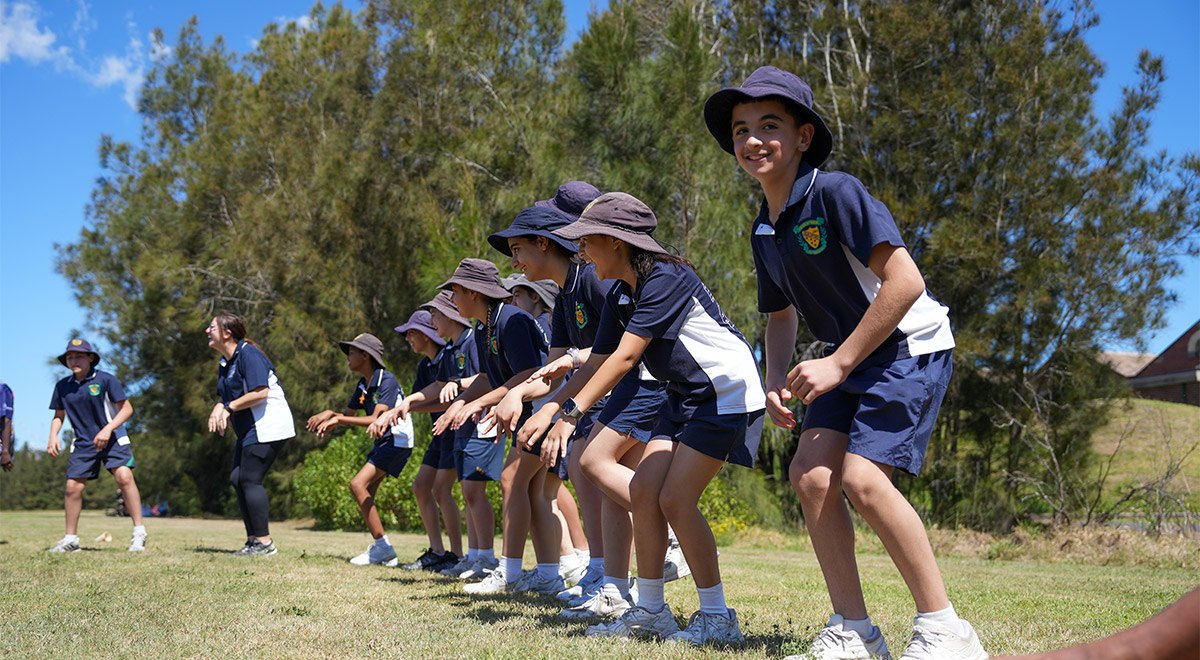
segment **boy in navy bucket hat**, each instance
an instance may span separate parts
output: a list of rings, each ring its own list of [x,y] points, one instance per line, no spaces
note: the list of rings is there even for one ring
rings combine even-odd
[[[62,553],[79,551],[78,523],[82,506],[82,496],[88,480],[98,478],[102,466],[111,472],[123,496],[134,526],[129,552],[144,551],[147,537],[143,524],[140,494],[132,473],[135,463],[125,425],[132,415],[133,409],[119,381],[112,375],[96,368],[101,358],[85,339],[76,338],[69,341],[66,350],[56,359],[73,372],[55,385],[50,407],[54,412],[47,451],[51,457],[57,457],[62,449],[59,435],[64,418],[69,419],[74,433],[67,470],[65,502],[66,534],[49,552]]]
[[[920,517],[890,480],[895,468],[917,474],[950,376],[954,341],[945,307],[930,295],[888,209],[855,178],[843,173],[818,170],[832,150],[832,134],[814,109],[812,89],[795,75],[766,65],[753,72],[742,86],[719,90],[707,100],[703,114],[710,133],[762,187],[764,198],[752,227],[751,242],[757,272],[759,311],[768,314],[765,345],[767,412],[776,425],[793,429],[798,421],[785,402],[794,398],[806,404],[797,451],[789,469],[830,594],[834,614],[812,644],[809,658],[890,658],[884,638],[868,616],[854,556],[854,532],[842,492],[881,538],[910,589],[919,613],[904,658],[976,660],[987,657],[971,624],[959,618],[950,602]],[[829,344],[824,357],[791,364],[800,312],[815,337]]]

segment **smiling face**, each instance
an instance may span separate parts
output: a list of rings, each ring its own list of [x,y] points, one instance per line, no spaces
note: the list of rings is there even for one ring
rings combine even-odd
[[[481,295],[476,292],[468,290],[458,284],[452,284],[452,299],[455,305],[463,316],[469,317],[481,320],[487,315],[487,307]]]
[[[214,317],[205,331],[208,341],[208,346],[217,350],[221,344],[230,340],[232,337],[230,332],[221,328],[216,317]]]
[[[514,237],[507,240],[512,256],[511,264],[513,268],[520,270],[531,280],[548,279],[552,276],[548,271],[551,247],[549,240],[544,237]]]
[[[611,237],[603,235],[591,235],[581,237],[578,242],[581,257],[595,266],[595,273],[598,278],[605,280],[618,278],[618,274],[622,266],[628,267],[628,262],[622,263],[622,252],[618,249],[620,241]]]
[[[429,308],[432,323],[440,337],[448,338],[453,337],[461,326],[456,322],[452,320],[436,308]]]
[[[427,352],[428,347],[432,340],[419,330],[411,329],[405,332],[405,340],[413,351],[417,353],[423,353]],[[436,311],[433,313],[441,313]]]
[[[790,183],[795,177],[805,152],[811,144],[815,128],[810,122],[796,126],[796,121],[781,101],[767,99],[744,102],[735,106],[732,113],[732,132],[735,155],[740,166],[752,176],[761,182],[783,179]]]
[[[90,373],[92,366],[92,356],[90,353],[77,351],[68,351],[63,358],[77,380],[85,377]]]

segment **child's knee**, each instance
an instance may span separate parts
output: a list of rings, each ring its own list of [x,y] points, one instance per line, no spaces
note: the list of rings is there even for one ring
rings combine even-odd
[[[798,454],[789,465],[789,480],[798,497],[803,501],[820,501],[825,499],[831,490],[838,490],[841,485],[839,476],[831,467],[813,462]]]
[[[865,469],[856,469],[852,466],[847,466],[842,477],[842,487],[846,495],[856,509],[861,511],[878,505],[881,500],[891,494],[895,489],[890,480],[877,470]]]
[[[639,479],[636,472],[630,483],[630,495],[634,510],[644,509],[648,507],[659,508],[660,484],[656,481],[645,479]]]
[[[65,490],[68,496],[75,497],[79,496],[84,492],[86,485],[86,481],[74,479],[67,479]]]
[[[687,500],[683,498],[677,493],[666,490],[659,492],[658,501],[659,507],[668,521],[678,520],[690,510],[695,510],[697,502]]]

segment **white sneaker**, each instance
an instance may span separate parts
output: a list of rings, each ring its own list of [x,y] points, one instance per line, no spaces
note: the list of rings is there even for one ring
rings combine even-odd
[[[58,541],[53,547],[47,550],[47,552],[56,553],[68,553],[81,551],[78,541],[70,541],[65,538]]]
[[[479,558],[467,569],[458,575],[459,579],[466,580],[481,579],[492,573],[499,565],[499,561],[495,559]]]
[[[614,596],[601,591],[594,591],[589,594],[590,598],[582,604],[564,609],[560,613],[560,617],[571,619],[596,618],[612,618],[621,616],[634,605],[631,601],[619,596]]]
[[[603,571],[598,569],[594,569],[589,566],[585,571],[583,575],[575,585],[563,591],[555,596],[560,600],[570,602],[579,598],[598,588],[602,584],[603,578]]]
[[[872,626],[871,634],[865,639],[855,632],[844,628],[844,616],[835,613],[813,642],[807,654],[789,656],[783,660],[869,660],[873,659],[890,660],[891,656],[878,626]]]
[[[711,614],[699,610],[691,614],[687,628],[673,635],[666,641],[674,643],[688,643],[698,646],[711,643],[731,645],[743,644],[745,640],[738,625],[735,609],[727,608],[728,615]]]
[[[463,590],[467,593],[478,594],[496,594],[517,591],[517,581],[509,582],[506,578],[502,568],[498,568],[486,576],[482,581],[465,585]]]
[[[631,638],[636,637],[656,637],[662,639],[667,639],[680,631],[668,604],[659,612],[652,612],[639,606],[632,607],[624,612],[622,616],[612,622],[590,626],[585,632],[586,636]]]
[[[145,547],[147,535],[143,534],[134,534],[132,537],[131,543],[128,549],[129,552],[140,552],[145,551]]]
[[[677,540],[671,539],[664,562],[664,583],[676,580],[691,574],[691,570]]]
[[[967,629],[967,636],[962,636],[937,623],[916,618],[914,622],[913,636],[900,660],[987,660],[989,656],[984,650],[976,633],[970,623],[960,619],[960,623]]]
[[[566,589],[565,585],[562,578],[556,574],[554,578],[548,579],[541,577],[538,571],[534,570],[526,573],[521,580],[517,590],[521,592],[529,592],[547,595],[554,595]]]
[[[398,562],[396,554],[392,545],[380,546],[376,543],[372,543],[365,552],[349,560],[351,564],[360,566],[380,564],[390,566],[395,566]]]

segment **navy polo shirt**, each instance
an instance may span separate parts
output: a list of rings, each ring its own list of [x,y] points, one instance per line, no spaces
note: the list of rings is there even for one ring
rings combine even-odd
[[[611,287],[604,284],[597,278],[593,264],[581,265],[572,263],[560,292],[556,299],[552,317],[550,347],[555,348],[587,348],[593,345],[603,309],[606,294]]]
[[[472,328],[467,328],[459,336],[455,342],[446,344],[438,361],[437,381],[448,382],[455,379],[469,378],[479,372],[479,355],[475,339],[476,331]],[[468,420],[455,433],[455,437],[474,437],[476,426],[473,420]]]
[[[770,313],[792,306],[801,314],[815,338],[830,344],[827,353],[831,353],[855,330],[878,291],[882,282],[868,266],[872,249],[881,244],[905,247],[894,219],[884,204],[870,195],[860,180],[842,172],[824,172],[803,163],[787,203],[773,227],[769,220],[769,208],[764,200],[752,227],[751,242],[757,275],[759,312]],[[948,322],[948,309],[925,291],[895,329],[861,366],[944,350],[955,346]]]
[[[49,407],[56,411],[64,411],[71,424],[76,441],[91,442],[97,433],[113,419],[119,410],[119,403],[127,399],[120,382],[109,373],[93,368],[90,374],[81,381],[77,381],[73,375],[64,378],[56,384]],[[122,424],[113,431],[110,439],[119,444],[128,444],[128,436]]]
[[[426,357],[422,357],[417,366],[413,386],[413,392],[419,392],[432,383],[438,381],[437,372],[441,360],[448,350],[449,346],[448,344],[440,348],[433,361]],[[436,421],[441,415],[441,412],[430,413],[432,421]]]
[[[14,396],[10,387],[5,383],[0,383],[0,418],[12,419],[14,412]]]
[[[261,350],[242,339],[230,359],[220,359],[217,388],[220,401],[228,403],[260,387],[268,387],[268,399],[251,408],[233,411],[229,417],[238,440],[244,444],[263,443],[287,439],[295,436],[293,419],[282,388],[276,376],[273,365]]]
[[[490,333],[484,323],[476,323],[476,344],[482,369],[494,389],[500,387],[519,372],[542,366],[545,362],[547,345],[545,333],[532,316],[514,305],[500,302],[493,307],[489,315],[491,322]],[[522,421],[532,413],[532,402],[525,402]]]
[[[641,359],[653,377],[666,383],[667,399],[662,415],[671,421],[682,422],[694,417],[748,413],[765,408],[765,397],[759,372],[750,347],[743,336],[725,316],[707,288],[690,268],[682,265],[656,262],[649,276],[638,281],[636,290],[631,291],[627,283],[619,280],[608,295],[600,329],[592,351],[608,355],[616,350],[624,332],[651,339]]]
[[[376,404],[385,404],[389,409],[395,407],[398,399],[403,399],[403,391],[394,375],[381,368],[375,370],[369,382],[361,377],[357,384],[355,391],[346,407],[351,410],[364,410],[368,415],[373,414]],[[375,442],[379,443],[391,440],[392,436],[390,427],[387,432]]]

